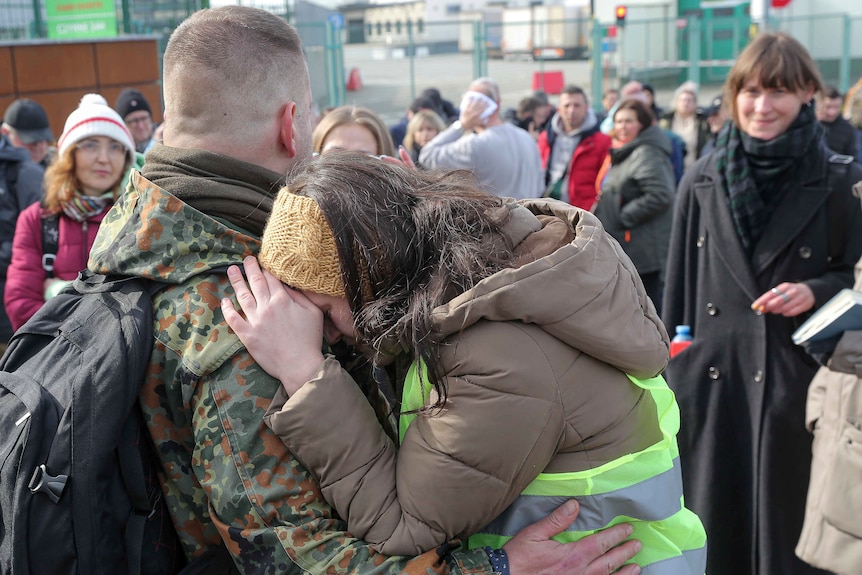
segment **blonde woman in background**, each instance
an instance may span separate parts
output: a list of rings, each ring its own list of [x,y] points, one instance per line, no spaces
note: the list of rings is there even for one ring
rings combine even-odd
[[[387,127],[375,113],[367,108],[355,106],[342,106],[332,110],[325,115],[314,129],[312,139],[313,153],[322,154],[334,149],[362,152],[373,155],[395,156],[395,149]]]
[[[438,114],[430,110],[420,110],[414,114],[409,122],[404,140],[404,147],[407,151],[415,164],[420,167],[418,159],[422,147],[447,127]]]
[[[686,152],[684,160],[684,169],[690,168],[700,156],[701,150],[709,140],[710,136],[709,126],[705,118],[697,108],[697,85],[689,81],[679,86],[674,93],[673,110],[661,117],[659,121],[660,127],[676,134],[685,142]]]
[[[862,156],[862,91],[857,91],[848,102],[847,111],[847,119],[855,130],[857,149],[857,162]]]

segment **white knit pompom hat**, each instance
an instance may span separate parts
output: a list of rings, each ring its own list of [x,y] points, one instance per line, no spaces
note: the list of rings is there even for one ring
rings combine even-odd
[[[63,132],[58,141],[58,146],[60,155],[78,142],[88,137],[101,136],[112,138],[124,146],[130,159],[134,158],[135,146],[133,138],[123,120],[116,111],[112,109],[102,95],[90,93],[83,96],[77,109],[70,114],[66,120]]]

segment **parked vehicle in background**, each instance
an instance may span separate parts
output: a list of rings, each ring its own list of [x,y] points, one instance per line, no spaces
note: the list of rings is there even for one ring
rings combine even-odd
[[[589,5],[585,3],[577,4],[537,6],[504,9],[502,13],[502,47],[503,57],[510,60],[521,59],[533,60],[542,59],[585,59],[589,57]]]
[[[459,30],[459,51],[463,53],[472,53],[474,49],[476,34],[475,22],[482,22],[486,51],[488,58],[498,59],[503,57],[502,46],[503,22],[503,7],[488,6],[478,11],[462,12],[459,16],[460,25]]]

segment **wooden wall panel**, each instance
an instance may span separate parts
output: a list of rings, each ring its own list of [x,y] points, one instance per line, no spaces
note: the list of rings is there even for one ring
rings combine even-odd
[[[139,90],[147,100],[151,107],[154,123],[161,123],[163,116],[161,102],[161,86],[157,84],[134,84],[125,84],[115,87],[103,87],[100,93],[105,97],[109,104],[113,107],[116,100],[122,90],[129,87]]]
[[[55,138],[59,138],[62,133],[66,118],[77,106],[81,98],[84,94],[96,90],[87,90],[75,89],[47,93],[29,94],[21,94],[21,98],[29,98],[38,101],[44,108],[48,116],[51,129]]]
[[[16,99],[12,96],[0,96],[0,122],[2,122],[2,119],[8,106]]]
[[[3,43],[0,47],[0,119],[10,103],[18,98],[29,98],[38,102],[45,108],[54,135],[58,138],[62,132],[66,118],[76,108],[83,94],[94,92],[101,93],[112,107],[122,88],[131,87],[139,89],[147,99],[152,109],[154,121],[159,123],[163,120],[157,39],[137,37],[102,41],[26,43]]]
[[[12,66],[12,53],[11,48],[0,46],[0,95],[9,95],[15,93],[15,85]],[[2,110],[6,110],[4,106]]]
[[[95,45],[98,80],[99,85],[116,85],[125,86],[150,82],[159,78],[158,55],[156,41],[138,41],[114,42],[103,42]]]
[[[62,44],[34,45],[24,45],[20,47],[13,47],[13,53],[17,91],[22,93],[69,89],[97,85],[93,43],[64,43]]]

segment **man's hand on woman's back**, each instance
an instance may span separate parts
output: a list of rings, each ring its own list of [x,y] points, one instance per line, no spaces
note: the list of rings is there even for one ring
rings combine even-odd
[[[636,564],[621,566],[641,550],[642,544],[636,540],[625,541],[632,533],[632,525],[620,524],[596,533],[577,542],[560,543],[550,538],[562,532],[577,518],[579,507],[575,500],[570,500],[547,517],[522,530],[503,546],[508,556],[511,575],[607,575],[614,573],[625,575],[638,575],[642,569]]]

